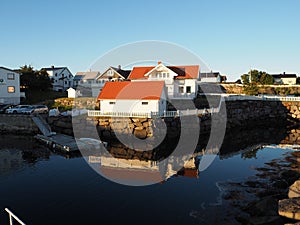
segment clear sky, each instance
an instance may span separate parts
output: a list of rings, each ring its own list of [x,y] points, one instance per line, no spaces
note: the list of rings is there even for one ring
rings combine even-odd
[[[212,69],[228,76],[229,80],[233,81],[239,78],[241,74],[249,71],[250,67],[273,73],[287,72],[300,74],[300,1],[294,0],[253,0],[249,1],[235,0],[188,0],[158,1],[154,0],[124,1],[97,1],[87,0],[81,1],[53,0],[49,1],[33,0],[0,0],[0,25],[1,29],[0,42],[0,66],[11,68],[17,68],[25,64],[30,64],[38,69],[52,65],[59,66],[68,66],[73,73],[88,70],[91,63],[111,49],[130,42],[146,40],[158,40],[167,41],[181,45],[197,54]]]

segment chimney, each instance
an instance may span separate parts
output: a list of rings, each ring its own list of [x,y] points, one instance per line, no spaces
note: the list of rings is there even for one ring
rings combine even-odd
[[[52,65],[51,68],[54,69],[54,65]]]
[[[118,70],[121,70],[121,65],[118,65]]]
[[[161,61],[158,61],[158,65],[162,63]]]

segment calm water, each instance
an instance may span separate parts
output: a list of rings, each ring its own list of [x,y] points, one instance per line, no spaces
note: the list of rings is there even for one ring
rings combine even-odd
[[[90,225],[101,224],[201,224],[201,222],[191,216],[191,212],[199,210],[204,205],[218,203],[220,193],[216,185],[216,181],[224,181],[232,179],[241,179],[255,174],[254,168],[261,166],[266,162],[281,156],[289,150],[267,148],[261,149],[255,154],[248,158],[240,153],[233,153],[240,150],[238,144],[233,144],[225,149],[231,153],[216,158],[208,169],[200,173],[198,177],[173,176],[164,183],[139,187],[126,186],[114,183],[102,177],[92,169],[88,165],[83,158],[73,158],[69,159],[62,156],[51,153],[45,148],[29,138],[1,136],[0,159],[0,224],[7,224],[7,216],[2,209],[6,207],[11,208],[27,225],[58,225],[85,224]],[[227,141],[237,143],[235,135],[233,140],[231,136]],[[276,139],[275,135],[266,134]],[[279,135],[278,131],[274,132]]]

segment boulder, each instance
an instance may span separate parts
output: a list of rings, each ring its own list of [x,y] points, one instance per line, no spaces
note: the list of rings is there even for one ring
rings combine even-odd
[[[140,139],[145,139],[147,137],[147,133],[145,129],[141,129],[143,130],[135,130],[134,133],[135,136]]]
[[[279,200],[278,205],[278,212],[280,216],[283,216],[292,219],[300,220],[300,198],[298,197],[299,198],[295,198]]]
[[[291,185],[289,189],[288,196],[290,198],[300,197],[300,180],[295,181],[292,185]]]

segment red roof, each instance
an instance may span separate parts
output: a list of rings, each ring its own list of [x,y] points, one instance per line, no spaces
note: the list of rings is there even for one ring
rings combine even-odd
[[[186,66],[165,66],[170,69],[177,74],[179,75],[174,78],[176,79],[197,79],[199,76],[199,66],[197,65],[190,65]],[[146,67],[134,67],[131,72],[128,78],[129,79],[133,80],[136,79],[147,79],[144,75],[146,74],[154,68],[156,67],[154,66],[148,66]]]
[[[98,100],[111,99],[133,99],[140,100],[138,99],[153,100],[159,100],[164,89],[164,81],[135,81],[132,82],[128,81],[123,81],[119,82],[106,82],[103,88],[98,97]]]

